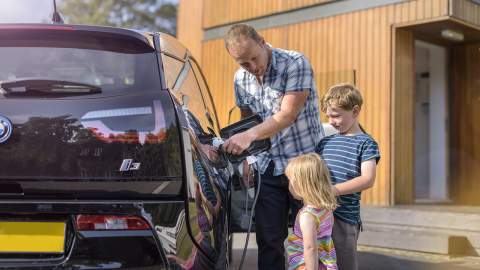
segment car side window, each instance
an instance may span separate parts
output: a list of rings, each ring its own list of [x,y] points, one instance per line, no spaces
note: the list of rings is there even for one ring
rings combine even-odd
[[[206,113],[207,112],[201,92],[193,71],[188,63],[186,63],[187,66],[183,69],[178,80],[177,84],[181,84],[177,87],[176,85],[172,91],[173,95],[182,106],[186,117],[187,117],[190,127],[199,138],[201,140],[204,138],[211,138],[215,136],[215,129]]]
[[[218,119],[216,113],[216,109],[213,102],[208,86],[201,70],[197,63],[194,59],[190,59],[190,62],[194,72],[202,94],[205,104],[207,108],[206,115],[207,113],[207,118],[211,118],[210,119],[212,123],[211,123],[214,127],[214,129],[217,133],[218,135],[220,129]]]
[[[174,58],[164,54],[162,54],[162,60],[164,68],[164,74],[166,81],[168,89],[172,89],[181,71],[184,64],[185,63]]]

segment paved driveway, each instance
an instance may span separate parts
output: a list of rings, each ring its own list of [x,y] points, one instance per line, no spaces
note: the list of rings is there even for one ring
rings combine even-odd
[[[475,269],[480,270],[480,257],[453,257],[441,255],[413,252],[375,248],[361,246],[359,249],[359,270],[471,270]],[[250,237],[249,246],[246,254],[246,258],[243,269],[246,270],[257,270],[257,249],[255,241],[255,234],[252,233]],[[242,254],[245,241],[245,234],[235,234],[233,246],[233,260],[231,268],[233,270],[238,268]]]

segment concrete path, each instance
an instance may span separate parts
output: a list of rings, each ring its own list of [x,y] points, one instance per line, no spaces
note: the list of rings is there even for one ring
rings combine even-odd
[[[453,257],[442,255],[403,251],[359,246],[359,270],[449,270],[471,270],[475,269],[480,270],[480,257]],[[255,234],[251,233],[250,239],[243,270],[257,270],[257,249],[255,241]],[[244,246],[246,234],[235,234],[233,242],[233,260],[230,270],[238,269]]]

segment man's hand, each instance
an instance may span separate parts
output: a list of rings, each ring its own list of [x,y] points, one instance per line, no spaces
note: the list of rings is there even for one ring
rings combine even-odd
[[[255,137],[248,131],[247,131],[236,134],[225,141],[225,142],[222,146],[225,152],[231,154],[235,155],[239,155],[244,151],[249,148],[251,144],[255,139]]]

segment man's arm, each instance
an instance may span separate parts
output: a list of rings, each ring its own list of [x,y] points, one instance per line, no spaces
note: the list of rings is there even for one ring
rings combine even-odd
[[[292,91],[286,93],[282,100],[280,110],[271,117],[267,118],[264,122],[244,132],[234,135],[224,143],[224,148],[226,152],[234,154],[239,154],[249,147],[253,141],[268,138],[289,126],[295,121],[298,115],[304,107],[310,91],[309,89],[303,89],[300,91]]]
[[[368,160],[361,163],[361,175],[348,181],[334,185],[335,196],[355,193],[372,187],[374,183],[376,174],[376,162],[375,158],[373,158]]]
[[[295,121],[298,115],[304,107],[309,94],[310,90],[305,90],[293,92],[287,92],[283,98],[281,105],[280,110],[261,124],[245,132],[255,140],[259,140],[271,137],[275,134],[289,126]]]

